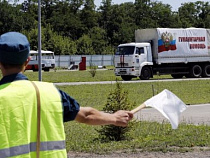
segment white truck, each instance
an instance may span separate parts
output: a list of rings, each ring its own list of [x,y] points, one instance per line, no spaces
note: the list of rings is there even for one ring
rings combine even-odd
[[[190,77],[194,78],[201,77],[210,77],[210,29],[196,28],[177,29],[161,28],[156,28],[154,29],[140,29],[135,31],[135,43],[130,43],[120,44],[114,57],[115,75],[120,76],[124,80],[130,80],[135,77],[138,77],[143,80],[147,80],[153,77],[153,75],[160,74],[158,75],[169,74],[174,78]]]

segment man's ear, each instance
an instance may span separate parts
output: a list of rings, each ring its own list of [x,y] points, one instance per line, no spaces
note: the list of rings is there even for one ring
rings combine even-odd
[[[31,59],[30,55],[25,62],[24,65],[25,66],[27,66],[29,62]]]

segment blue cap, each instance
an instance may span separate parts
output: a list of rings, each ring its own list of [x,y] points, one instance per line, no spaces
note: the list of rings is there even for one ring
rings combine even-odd
[[[7,32],[9,33],[2,34],[0,37],[0,62],[7,64],[23,64],[27,59],[29,55],[30,49],[30,45],[26,36],[20,33],[16,32]]]

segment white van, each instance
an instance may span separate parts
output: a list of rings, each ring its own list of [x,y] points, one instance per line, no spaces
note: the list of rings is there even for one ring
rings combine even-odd
[[[42,56],[41,59],[42,57],[41,65],[42,63],[42,70],[46,71],[50,71],[48,70],[55,68],[55,57],[54,52],[50,51],[46,51],[42,50],[41,52]],[[38,71],[39,68],[38,63],[38,51],[31,50],[30,53],[31,60],[29,62],[26,68],[26,70],[29,70]]]

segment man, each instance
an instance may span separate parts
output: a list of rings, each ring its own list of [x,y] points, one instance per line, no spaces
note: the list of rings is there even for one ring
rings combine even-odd
[[[63,91],[56,89],[52,83],[33,81],[29,81],[23,73],[30,59],[29,54],[30,48],[28,40],[23,34],[16,32],[9,32],[0,36],[0,67],[3,77],[0,82],[0,157],[29,158],[27,157],[36,158],[63,158],[67,157],[65,146],[65,136],[63,122],[68,121],[75,120],[81,123],[92,125],[106,125],[110,124],[125,127],[133,117],[132,112],[120,110],[113,114],[105,113],[90,107],[80,107],[76,100],[75,100]]]

